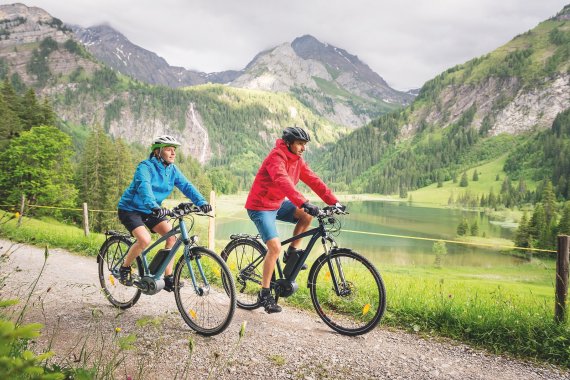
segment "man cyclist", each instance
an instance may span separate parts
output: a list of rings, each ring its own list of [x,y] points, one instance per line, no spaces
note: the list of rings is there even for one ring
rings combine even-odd
[[[137,240],[131,247],[120,269],[120,282],[128,286],[132,285],[131,264],[151,242],[151,236],[145,226],[153,232],[163,235],[167,233],[173,228],[167,217],[169,211],[161,206],[162,201],[170,195],[175,186],[205,213],[210,212],[212,208],[197,189],[192,185],[174,164],[176,153],[176,148],[181,145],[173,136],[163,135],[156,138],[151,146],[151,152],[149,158],[139,163],[135,172],[133,181],[123,194],[118,204],[118,215],[121,222]],[[172,274],[174,257],[165,269],[165,285],[164,289],[170,292],[174,290],[174,283]],[[176,241],[176,237],[172,236],[166,240],[165,249],[171,248]]]
[[[258,300],[264,308],[267,313],[281,312],[281,308],[270,293],[270,281],[281,250],[281,245],[276,226],[276,219],[296,224],[294,228],[294,236],[308,230],[313,216],[318,216],[319,208],[308,201],[294,186],[301,180],[306,184],[327,204],[344,208],[332,192],[324,183],[309,167],[302,157],[310,138],[309,134],[303,129],[298,127],[288,127],[283,131],[282,138],[277,140],[275,146],[265,159],[257,173],[245,204],[249,217],[255,224],[262,238],[268,249],[263,268],[262,288],[258,296]],[[298,248],[302,242],[300,238],[291,243],[284,257],[284,263],[295,250],[300,255],[303,251]]]

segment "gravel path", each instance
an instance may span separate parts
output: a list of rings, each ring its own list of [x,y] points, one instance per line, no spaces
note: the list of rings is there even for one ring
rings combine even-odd
[[[570,379],[570,372],[546,365],[541,365],[489,354],[454,342],[427,340],[415,335],[381,327],[361,337],[346,337],[333,332],[312,312],[301,311],[285,306],[283,313],[268,315],[259,309],[254,311],[237,310],[231,325],[224,333],[210,338],[204,338],[190,331],[178,313],[173,294],[164,292],[151,296],[143,296],[134,307],[121,313],[111,307],[100,292],[95,258],[77,256],[58,249],[51,249],[47,264],[30,301],[26,314],[26,321],[44,323],[43,335],[35,342],[35,350],[42,351],[49,345],[59,363],[81,366],[84,361],[92,365],[99,363],[101,352],[120,364],[114,373],[117,379],[135,378],[250,379],[547,379]],[[44,249],[0,240],[0,253],[12,252],[7,261],[1,263],[0,278],[5,278],[5,285],[0,291],[0,298],[27,298],[31,285],[40,272],[44,259]],[[118,350],[118,340],[134,333],[137,338],[133,349],[125,351]],[[239,329],[247,321],[245,336],[239,341]],[[193,350],[190,356],[189,340],[193,340]],[[102,372],[104,365],[98,364],[97,368]]]

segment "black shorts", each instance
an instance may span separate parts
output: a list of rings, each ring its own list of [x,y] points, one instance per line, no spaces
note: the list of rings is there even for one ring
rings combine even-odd
[[[126,211],[118,208],[118,217],[121,222],[127,229],[132,236],[132,231],[136,228],[144,225],[152,231],[154,227],[163,221],[168,220],[165,218],[159,218],[155,217],[151,214],[146,214],[136,211]]]

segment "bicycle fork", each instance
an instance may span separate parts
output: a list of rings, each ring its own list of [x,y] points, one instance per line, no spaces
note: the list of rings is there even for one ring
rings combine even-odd
[[[205,296],[209,294],[210,289],[210,285],[204,272],[200,259],[200,253],[192,254],[190,246],[185,246],[184,252],[184,256],[187,268],[188,268],[194,289],[197,295],[201,296]],[[200,276],[203,282],[203,286],[198,286],[198,283],[196,279],[196,275],[193,267],[191,263],[193,261],[195,261]]]

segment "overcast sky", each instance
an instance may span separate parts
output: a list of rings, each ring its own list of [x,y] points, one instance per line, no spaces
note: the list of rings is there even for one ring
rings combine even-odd
[[[207,72],[244,68],[258,52],[307,34],[356,55],[395,88],[401,90],[420,87],[425,82],[450,67],[491,51],[557,13],[569,0],[302,0],[78,0],[74,1],[50,0],[30,0],[22,2],[29,6],[38,6],[64,22],[86,27],[106,23],[125,35],[130,41],[161,56],[171,65]],[[14,2],[0,0],[0,5]]]

